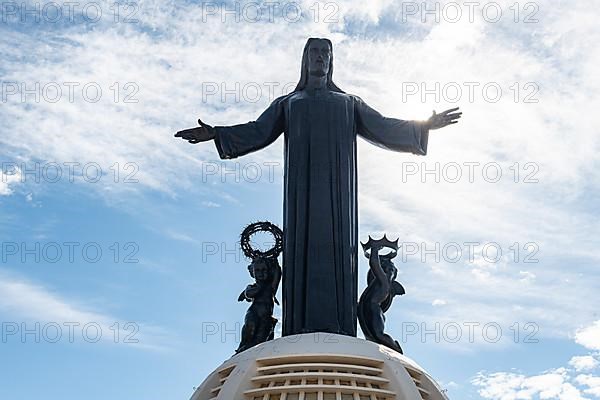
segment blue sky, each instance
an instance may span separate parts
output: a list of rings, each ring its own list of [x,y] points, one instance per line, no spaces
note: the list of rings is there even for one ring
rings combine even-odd
[[[404,352],[431,373],[455,399],[594,399],[600,397],[600,318],[598,314],[599,148],[597,109],[600,95],[597,13],[585,2],[485,2],[474,4],[472,19],[465,3],[440,2],[437,15],[425,13],[420,2],[378,1],[368,3],[349,1],[280,3],[257,17],[255,3],[140,2],[126,9],[111,2],[79,2],[70,18],[64,3],[25,3],[2,3],[0,30],[0,243],[1,398],[26,399],[42,396],[52,399],[188,398],[204,377],[234,352],[247,304],[235,302],[239,293],[250,281],[237,241],[243,226],[259,219],[282,223],[282,139],[263,151],[226,163],[220,161],[212,144],[192,146],[171,136],[178,130],[193,126],[198,117],[213,125],[241,123],[256,118],[267,105],[297,81],[302,47],[309,36],[329,37],[334,43],[335,81],[344,90],[357,95],[387,116],[423,120],[436,111],[459,105],[465,114],[459,124],[431,133],[427,157],[388,152],[359,141],[360,240],[385,233],[405,243],[397,264],[407,295],[397,299],[388,314],[388,331],[403,342]],[[361,257],[360,288],[365,287],[366,263]]]

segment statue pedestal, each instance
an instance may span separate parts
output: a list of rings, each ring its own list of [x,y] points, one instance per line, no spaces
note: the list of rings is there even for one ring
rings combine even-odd
[[[445,395],[431,377],[412,360],[384,346],[360,338],[323,333],[313,333],[283,337],[263,343],[232,357],[211,373],[193,395],[191,400],[396,400],[448,400]]]

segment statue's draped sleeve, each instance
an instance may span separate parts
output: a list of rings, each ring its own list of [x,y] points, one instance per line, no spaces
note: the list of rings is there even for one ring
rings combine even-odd
[[[285,124],[283,102],[286,96],[282,96],[274,101],[257,119],[258,120],[242,124],[229,126],[215,126],[215,144],[218,152],[221,159],[232,159],[262,149],[275,141],[284,130]]]
[[[355,96],[354,106],[357,134],[369,142],[380,147],[390,150],[404,152],[408,152],[419,155],[426,155],[427,151],[428,137],[428,130],[424,123],[420,121],[409,121],[385,117],[369,106],[361,99]]]

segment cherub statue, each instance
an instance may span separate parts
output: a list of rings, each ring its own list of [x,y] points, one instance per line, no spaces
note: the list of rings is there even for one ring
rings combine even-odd
[[[398,271],[391,260],[397,255],[398,241],[390,242],[385,235],[382,239],[374,240],[370,237],[366,244],[361,243],[363,247],[365,255],[369,260],[370,269],[367,278],[368,286],[361,295],[358,305],[358,317],[360,325],[366,339],[386,346],[403,354],[400,344],[389,335],[384,332],[385,324],[385,318],[384,314],[390,307],[395,296],[405,294],[404,287],[395,280]],[[380,251],[386,247],[392,250],[387,254],[381,256]]]
[[[244,325],[242,329],[242,337],[240,345],[236,351],[238,353],[252,347],[257,344],[273,339],[274,335],[274,329],[278,321],[273,315],[274,304],[279,304],[275,296],[281,277],[281,271],[277,259],[271,259],[259,257],[254,259],[248,268],[251,276],[255,279],[255,283],[248,285],[238,298],[238,301],[247,301],[252,303],[246,313]]]
[[[248,226],[242,234],[241,243],[244,252],[252,261],[248,268],[251,277],[255,279],[255,283],[248,285],[244,291],[238,296],[238,301],[247,301],[252,303],[246,313],[244,325],[242,329],[241,342],[235,353],[239,353],[258,344],[274,338],[274,329],[278,321],[273,315],[274,304],[279,304],[276,298],[276,293],[283,274],[277,258],[282,248],[283,234],[278,227],[268,222],[258,222]],[[265,252],[253,249],[250,244],[251,235],[260,231],[266,231],[271,233],[275,240],[275,247]]]

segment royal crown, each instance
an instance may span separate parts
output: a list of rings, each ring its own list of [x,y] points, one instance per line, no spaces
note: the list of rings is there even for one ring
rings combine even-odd
[[[381,258],[394,259],[392,258],[396,257],[399,246],[398,241],[399,239],[392,241],[387,238],[386,234],[380,239],[375,240],[369,236],[367,243],[361,243],[366,257],[370,259],[370,251],[373,247],[378,246],[382,248],[387,248],[391,250],[388,254],[380,255]]]

